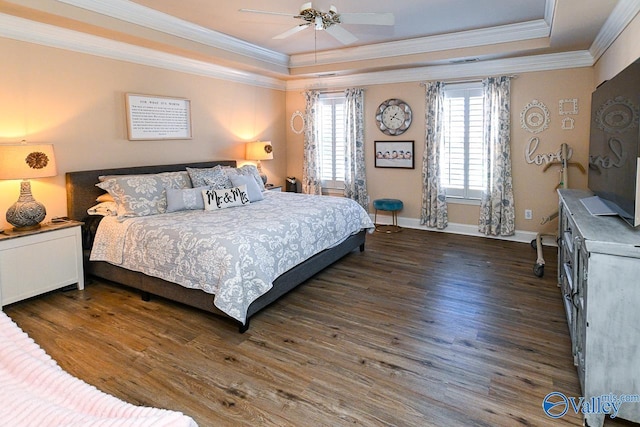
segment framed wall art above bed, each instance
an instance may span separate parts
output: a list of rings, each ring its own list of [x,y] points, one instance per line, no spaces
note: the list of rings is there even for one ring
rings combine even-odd
[[[189,99],[127,93],[125,99],[127,118],[128,140],[158,140],[191,139],[192,135],[190,103]]]

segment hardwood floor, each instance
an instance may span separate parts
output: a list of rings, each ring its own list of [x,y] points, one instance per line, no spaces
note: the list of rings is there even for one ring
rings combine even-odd
[[[581,396],[559,290],[556,284],[556,248],[545,248],[545,277],[534,276],[535,251],[527,244],[407,229],[397,235],[377,234],[367,236],[366,252],[353,252],[253,318],[248,332],[240,335],[234,322],[158,298],[145,303],[134,290],[94,280],[82,291],[56,292],[5,307],[5,312],[70,373],[111,394],[135,404],[177,409],[193,417],[202,426],[487,426],[582,425],[581,418],[571,412],[556,421],[545,416],[541,402],[548,393],[558,391],[568,396]],[[627,425],[621,421],[606,419],[605,426]]]

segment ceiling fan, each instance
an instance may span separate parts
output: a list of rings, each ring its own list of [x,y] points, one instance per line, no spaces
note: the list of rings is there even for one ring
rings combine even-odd
[[[337,8],[332,5],[327,13],[313,8],[311,2],[302,4],[299,14],[292,14],[280,12],[275,12],[251,9],[240,9],[241,12],[247,12],[287,16],[302,20],[302,23],[280,34],[273,37],[273,39],[284,39],[307,28],[312,27],[316,30],[324,30],[344,45],[350,44],[358,40],[353,34],[338,24],[354,24],[377,25],[384,25],[389,26],[394,25],[394,15],[391,13],[338,13]]]

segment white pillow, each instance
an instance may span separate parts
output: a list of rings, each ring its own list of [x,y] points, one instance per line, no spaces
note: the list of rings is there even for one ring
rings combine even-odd
[[[103,193],[105,194],[102,194],[96,198],[96,202],[100,203],[105,202],[110,202],[114,201],[113,197],[108,193]]]
[[[117,204],[113,201],[108,201],[106,202],[101,202],[94,206],[88,209],[87,212],[89,215],[108,216],[117,216]]]
[[[231,189],[203,190],[202,192],[204,203],[204,210],[215,210],[227,208],[235,206],[241,206],[249,204],[250,202],[245,185],[241,185],[243,186],[230,188]]]
[[[233,175],[229,177],[234,187],[238,187],[244,185],[246,186],[250,202],[254,202],[258,201],[263,200],[264,197],[254,178],[252,176],[244,175]]]

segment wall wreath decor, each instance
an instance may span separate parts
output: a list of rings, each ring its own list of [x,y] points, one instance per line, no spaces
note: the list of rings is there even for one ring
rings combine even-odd
[[[545,104],[535,99],[528,103],[524,108],[520,116],[522,128],[532,133],[540,133],[549,127],[549,121],[550,121],[548,109]]]
[[[302,112],[297,109],[292,115],[290,121],[290,126],[292,130],[295,134],[299,134],[303,133],[306,125],[306,121]]]

